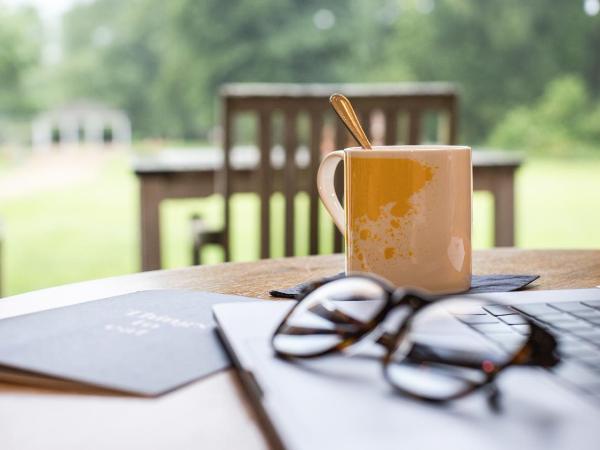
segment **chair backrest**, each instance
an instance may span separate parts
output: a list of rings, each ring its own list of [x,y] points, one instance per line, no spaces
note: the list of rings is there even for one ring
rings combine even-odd
[[[271,195],[276,192],[283,193],[285,200],[284,255],[294,255],[295,218],[294,201],[298,192],[307,192],[309,197],[308,233],[310,254],[317,254],[319,250],[319,201],[315,179],[321,156],[330,151],[356,145],[340,121],[334,117],[328,101],[331,93],[340,92],[350,98],[362,122],[366,132],[375,144],[393,145],[398,143],[419,144],[433,130],[436,142],[451,144],[456,143],[458,122],[458,98],[455,88],[448,83],[337,84],[283,84],[237,83],[223,86],[221,90],[224,159],[223,190],[225,201],[225,234],[224,239],[226,260],[229,256],[230,195],[236,191],[236,170],[231,163],[236,132],[236,118],[241,114],[250,114],[256,117],[255,145],[259,148],[259,161],[253,179],[254,191],[260,195],[260,257],[270,257],[270,235]],[[281,143],[277,149],[285,155],[277,161],[275,122],[282,122]],[[344,238],[335,230],[333,251],[342,251]],[[340,170],[335,182],[339,194],[343,189],[343,176]]]

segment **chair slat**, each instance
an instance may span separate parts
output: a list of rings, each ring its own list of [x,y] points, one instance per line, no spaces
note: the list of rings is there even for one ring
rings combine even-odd
[[[321,111],[317,109],[312,109],[309,111],[310,131],[310,173],[315,174],[317,173],[321,158],[321,146],[323,123],[323,116]],[[312,179],[309,185],[309,254],[318,254],[319,248],[319,198],[316,179]]]
[[[384,141],[385,145],[395,145],[398,140],[397,130],[398,132],[398,113],[396,109],[389,108],[384,111],[385,123],[385,136]]]
[[[448,120],[449,124],[449,136],[448,140],[450,145],[456,145],[458,140],[458,128],[459,124],[458,103],[458,96],[454,96],[449,101],[450,105],[447,109]]]
[[[295,110],[288,110],[284,112],[284,143],[285,155],[284,178],[285,214],[285,256],[294,256],[294,237],[295,233],[294,220],[294,216],[295,196],[297,191],[296,180],[296,154],[298,141],[296,130],[296,121],[297,115]]]
[[[368,139],[372,142],[373,139],[372,135],[371,124],[371,110],[369,109],[363,108],[359,113],[359,119],[362,125],[364,131]]]
[[[421,110],[413,108],[409,111],[408,118],[408,145],[418,145],[421,141]]]
[[[260,110],[258,113],[258,141],[260,153],[259,180],[260,210],[260,258],[268,258],[270,255],[270,202],[272,191],[272,184],[271,149],[271,115],[269,110]]]

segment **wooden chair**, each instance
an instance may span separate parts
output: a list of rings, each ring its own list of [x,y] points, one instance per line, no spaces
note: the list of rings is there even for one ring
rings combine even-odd
[[[351,99],[367,133],[375,144],[419,144],[433,127],[433,141],[448,144],[456,143],[458,124],[458,97],[454,86],[445,83],[387,84],[271,84],[245,83],[224,85],[220,91],[223,135],[224,165],[220,179],[225,205],[223,230],[208,231],[199,217],[192,222],[194,230],[194,263],[200,263],[199,255],[204,244],[218,242],[223,245],[226,261],[230,258],[231,195],[236,192],[237,175],[232,156],[236,133],[236,119],[242,114],[254,115],[256,125],[255,144],[259,152],[253,180],[255,192],[260,196],[260,258],[267,258],[271,255],[270,242],[271,196],[276,192],[283,193],[285,200],[284,220],[285,224],[284,254],[291,257],[294,253],[294,238],[296,227],[294,200],[299,191],[307,192],[309,197],[309,227],[303,231],[309,235],[309,254],[319,253],[319,201],[315,179],[322,155],[330,151],[356,145],[339,120],[334,117],[328,99],[333,92],[342,92]],[[285,156],[276,161],[275,117],[283,123],[279,150]],[[334,252],[340,252],[343,247],[341,234],[334,229]],[[336,179],[338,194],[343,192],[343,178],[340,170]],[[305,125],[303,137],[298,123],[303,120]]]

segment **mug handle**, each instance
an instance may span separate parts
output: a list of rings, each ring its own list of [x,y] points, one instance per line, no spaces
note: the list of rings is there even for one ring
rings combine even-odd
[[[335,190],[334,181],[335,170],[340,161],[344,160],[344,151],[340,150],[331,152],[327,154],[320,164],[317,175],[317,185],[319,194],[322,201],[337,227],[344,236],[345,234],[345,215],[343,207],[341,205]]]

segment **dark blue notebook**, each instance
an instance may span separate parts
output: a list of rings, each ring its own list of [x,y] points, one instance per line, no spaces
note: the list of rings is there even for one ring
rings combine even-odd
[[[0,377],[9,380],[35,380],[47,378],[62,382],[91,385],[111,390],[146,396],[157,396],[229,366],[230,362],[217,336],[211,306],[218,303],[257,300],[244,297],[180,290],[155,290],[134,293],[0,320]]]

